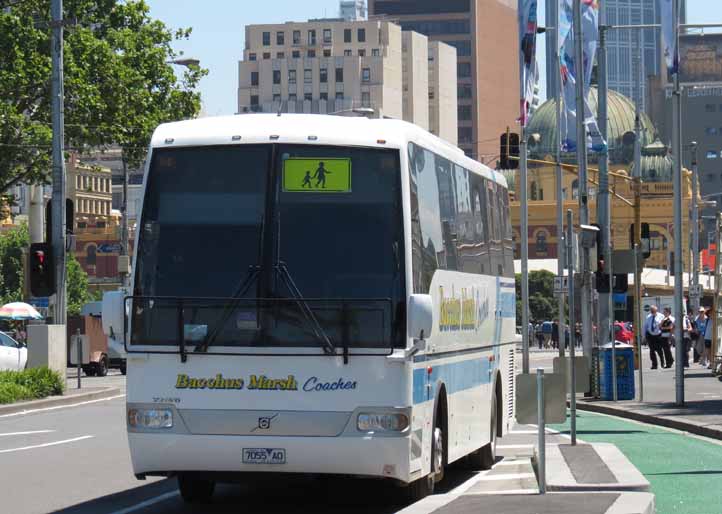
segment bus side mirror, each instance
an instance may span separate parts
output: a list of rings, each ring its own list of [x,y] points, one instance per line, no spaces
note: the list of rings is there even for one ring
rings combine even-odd
[[[408,311],[408,318],[409,336],[415,339],[423,340],[429,337],[431,333],[433,325],[433,304],[431,295],[419,294],[413,294],[409,296]]]
[[[125,306],[124,304],[125,292],[121,290],[119,291],[113,291],[104,293],[102,303],[102,323],[103,331],[107,337],[112,337],[115,341],[123,342],[125,338]]]

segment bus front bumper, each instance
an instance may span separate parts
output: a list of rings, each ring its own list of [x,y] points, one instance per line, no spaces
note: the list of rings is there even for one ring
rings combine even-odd
[[[247,436],[222,435],[195,435],[164,433],[127,433],[135,475],[166,475],[181,472],[256,473],[291,473],[345,475],[388,478],[408,482],[421,476],[421,455],[414,459],[410,452],[412,444],[409,436],[378,436],[363,434],[358,436],[316,437]],[[274,455],[280,463],[249,463],[243,461],[263,451]],[[411,470],[410,461],[419,469]]]

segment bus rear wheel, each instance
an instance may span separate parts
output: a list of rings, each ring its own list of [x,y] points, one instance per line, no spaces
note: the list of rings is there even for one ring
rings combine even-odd
[[[497,403],[496,394],[492,398],[490,417],[490,442],[467,457],[466,463],[469,468],[475,470],[486,470],[491,469],[495,462],[496,458],[497,432]]]
[[[204,503],[209,501],[213,494],[215,487],[215,482],[202,479],[196,475],[188,473],[183,473],[178,476],[178,484],[181,496],[186,503]]]

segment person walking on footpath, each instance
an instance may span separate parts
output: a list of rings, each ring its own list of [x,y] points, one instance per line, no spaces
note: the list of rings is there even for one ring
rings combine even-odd
[[[683,347],[684,349],[683,364],[685,368],[689,368],[689,352],[692,345],[693,323],[692,316],[692,312],[690,309],[687,314],[684,315],[683,320]]]
[[[559,347],[559,334],[560,336],[559,327],[559,323],[557,319],[554,319],[552,326],[552,330],[551,334],[552,344],[553,348],[558,349]]]
[[[662,366],[665,368],[671,368],[674,362],[674,361],[671,351],[671,346],[675,346],[676,342],[674,339],[675,319],[672,315],[670,307],[664,307],[664,317],[662,323],[661,322],[662,349],[664,353],[666,365]]]
[[[704,353],[704,339],[707,320],[705,308],[700,306],[698,310],[698,313],[694,320],[696,335],[693,342],[694,346],[693,359],[693,363],[699,363]]]
[[[652,364],[651,369],[658,369],[658,364],[657,355],[658,357],[663,368],[665,363],[664,353],[662,352],[661,331],[661,324],[664,318],[662,314],[658,312],[657,307],[653,304],[645,321],[644,330],[645,337],[649,348],[650,357]]]
[[[706,311],[706,318],[705,329],[703,333],[704,335],[704,351],[702,356],[700,360],[701,365],[706,368],[711,369],[711,357],[712,335],[712,328],[713,324],[711,318],[711,309]]]

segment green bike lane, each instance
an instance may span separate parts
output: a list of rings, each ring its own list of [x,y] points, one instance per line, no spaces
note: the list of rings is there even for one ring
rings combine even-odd
[[[577,411],[577,437],[586,442],[606,442],[615,444],[650,482],[652,490],[656,497],[657,514],[722,514],[722,445],[680,432],[594,413]],[[563,433],[569,433],[569,418],[564,425],[548,426]]]

